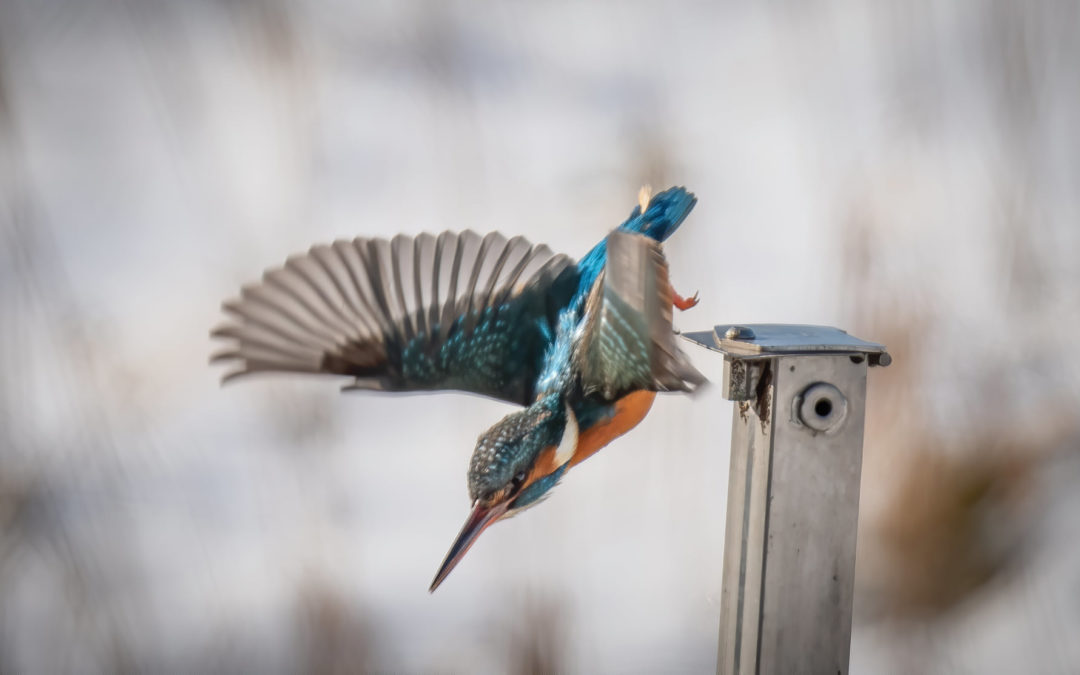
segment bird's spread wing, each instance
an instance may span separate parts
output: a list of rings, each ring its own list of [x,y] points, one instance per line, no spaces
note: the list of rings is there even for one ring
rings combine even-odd
[[[390,240],[361,238],[313,247],[308,253],[292,257],[283,266],[266,272],[260,282],[244,287],[239,298],[222,305],[232,319],[211,333],[232,343],[213,358],[236,365],[223,379],[259,372],[329,373],[357,378],[347,388],[397,391],[462,390],[521,404],[532,403],[534,384],[559,311],[569,302],[577,284],[577,270],[570,259],[518,237],[508,239],[495,232],[483,237],[469,232],[398,236]]]
[[[583,386],[587,393],[597,393],[609,400],[615,400],[635,390],[674,391],[692,391],[705,380],[677,346],[672,326],[672,288],[669,281],[667,264],[659,242],[644,235],[615,231],[606,238],[607,257],[604,269],[593,286],[586,303],[586,328],[578,354]]]

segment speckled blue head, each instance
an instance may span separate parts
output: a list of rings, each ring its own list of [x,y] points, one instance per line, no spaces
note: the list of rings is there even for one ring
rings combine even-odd
[[[526,408],[506,416],[480,436],[470,462],[468,477],[469,494],[473,501],[489,505],[517,494],[542,450],[559,442],[565,423],[565,414],[556,402],[542,400]]]
[[[485,529],[493,523],[537,503],[556,485],[569,466],[577,440],[577,421],[558,395],[541,399],[524,410],[508,415],[480,436],[469,466],[468,483],[473,510],[450,550],[431,586],[432,591],[440,584]]]

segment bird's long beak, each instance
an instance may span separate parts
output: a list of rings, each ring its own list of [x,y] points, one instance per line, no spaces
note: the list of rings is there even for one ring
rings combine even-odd
[[[429,592],[433,592],[443,581],[460,561],[482,532],[489,526],[501,518],[508,510],[509,500],[491,507],[485,507],[479,504],[475,505],[465,524],[457,537],[429,588]]]

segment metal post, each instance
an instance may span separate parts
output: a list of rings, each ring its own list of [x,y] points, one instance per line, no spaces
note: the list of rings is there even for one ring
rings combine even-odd
[[[717,327],[712,331],[684,335],[688,339],[724,355],[723,395],[736,403],[733,420],[721,602],[718,672],[724,675],[810,673],[844,674],[848,672],[867,369],[868,365],[888,365],[891,359],[882,345],[862,341],[832,327],[767,324]]]

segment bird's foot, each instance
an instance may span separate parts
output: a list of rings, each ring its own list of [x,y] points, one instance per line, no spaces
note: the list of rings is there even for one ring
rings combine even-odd
[[[682,297],[678,293],[673,291],[673,305],[680,310],[683,311],[687,310],[695,306],[699,303],[699,292],[696,292],[692,297],[686,298]]]

